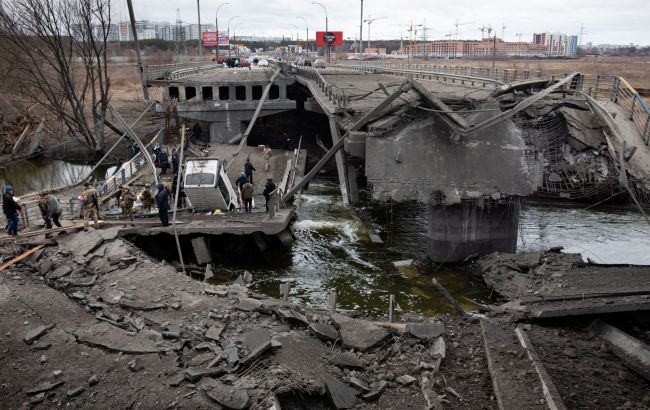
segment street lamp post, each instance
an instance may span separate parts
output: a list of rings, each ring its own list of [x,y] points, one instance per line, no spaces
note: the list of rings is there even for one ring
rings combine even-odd
[[[202,35],[200,15],[200,0],[197,0],[197,4],[198,22],[198,27],[199,47],[199,53],[200,61],[204,60],[203,59],[203,58]]]
[[[361,5],[360,22],[359,41],[358,48],[358,52],[360,58],[363,50],[362,43],[363,19],[363,0],[360,1]]]
[[[299,28],[297,25],[290,23],[286,26],[289,26],[295,28],[296,32],[296,43],[300,42],[299,41]],[[294,43],[294,55],[296,51],[295,45]]]
[[[218,61],[219,55],[219,40],[218,19],[218,12],[220,8],[230,3],[226,2],[226,3],[222,3],[217,7],[216,14],[215,22],[216,32],[216,56],[215,61]]]
[[[238,18],[240,17],[238,16],[233,16],[228,20],[227,29],[227,33],[229,42],[228,49],[228,55],[230,58],[231,53],[230,34],[230,24],[233,19]]]
[[[325,12],[326,19],[325,22],[325,32],[328,33],[328,15],[326,7],[321,3],[319,2],[312,2],[312,4],[321,6]],[[327,48],[326,51],[327,62],[329,65],[330,61],[330,47],[329,43],[325,45]]]
[[[233,39],[236,38],[236,31],[238,27],[242,24],[242,22],[238,22],[234,25],[233,30]],[[236,56],[239,56],[239,48],[236,48]]]
[[[308,31],[309,33],[308,23],[306,19],[302,17],[297,17],[295,18],[303,20],[306,25],[306,44],[307,54],[309,54],[309,46]]]

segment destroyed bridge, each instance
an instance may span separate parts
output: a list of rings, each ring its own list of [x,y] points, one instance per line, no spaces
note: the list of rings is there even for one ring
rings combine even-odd
[[[284,64],[267,68],[225,69],[213,63],[148,67],[148,84],[163,87],[164,105],[174,104],[181,117],[209,124],[211,143],[238,143],[258,117],[271,117],[281,112],[310,112],[326,116],[331,142],[325,154],[295,187],[285,194],[285,199],[297,192],[334,156],[344,203],[353,205],[359,202],[358,181],[365,177],[374,199],[385,201],[417,200],[429,206],[427,255],[434,261],[460,261],[473,254],[516,250],[520,205],[523,198],[530,196],[555,199],[601,201],[623,193],[639,205],[650,203],[650,151],[648,147],[650,111],[636,91],[621,77],[576,73],[548,76],[532,71],[354,61],[321,69]],[[305,131],[304,140],[319,139]]]

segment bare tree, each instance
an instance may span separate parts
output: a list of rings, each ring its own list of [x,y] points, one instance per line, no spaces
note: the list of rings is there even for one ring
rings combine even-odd
[[[83,143],[97,155],[104,147],[104,122],[109,101],[110,80],[107,63],[107,43],[110,27],[110,0],[11,0],[3,2],[0,14],[0,51],[21,80],[21,88],[24,94],[42,106],[62,121],[69,136]]]

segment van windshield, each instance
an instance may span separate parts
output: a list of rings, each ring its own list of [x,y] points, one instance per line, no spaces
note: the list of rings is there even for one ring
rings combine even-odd
[[[208,173],[196,173],[192,174],[187,174],[185,181],[185,186],[195,186],[206,185],[213,186],[215,182],[215,175]]]

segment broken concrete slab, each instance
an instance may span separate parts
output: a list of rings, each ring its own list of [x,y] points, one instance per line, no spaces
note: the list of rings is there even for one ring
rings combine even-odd
[[[325,381],[326,390],[331,402],[335,409],[348,409],[353,408],[356,402],[358,391],[352,388],[343,383],[331,379]]]
[[[130,354],[137,354],[158,353],[159,349],[153,341],[142,335],[134,335],[110,324],[105,322],[101,322],[95,324],[77,329],[74,333],[79,342],[94,346],[102,347],[110,351],[119,352]]]
[[[339,331],[343,345],[360,351],[364,352],[380,344],[391,336],[390,334],[382,328],[372,323],[363,320],[353,319],[338,314],[334,314],[333,318],[339,326]]]
[[[301,325],[307,326],[310,324],[309,320],[306,316],[294,309],[286,308],[276,308],[272,310],[280,317],[280,318],[289,322]]]
[[[32,344],[33,342],[47,333],[47,331],[54,327],[54,323],[50,325],[45,325],[39,326],[27,332],[27,333],[24,337],[24,341],[28,344]]]
[[[28,395],[33,395],[44,392],[50,391],[64,384],[64,381],[57,381],[55,382],[44,382],[40,384],[36,387],[32,389],[27,390],[24,392]]]
[[[349,380],[350,385],[361,392],[368,393],[370,390],[368,382],[357,377],[351,376]]]
[[[371,391],[361,396],[362,399],[366,401],[374,401],[378,399],[386,388],[388,387],[389,383],[386,381],[382,381]]]
[[[214,325],[212,326],[206,331],[205,336],[208,339],[210,339],[218,342],[226,326],[222,325],[218,324],[219,325]]]
[[[130,301],[120,301],[119,306],[125,309],[131,310],[146,311],[150,311],[168,308],[166,304],[158,303],[142,303]]]
[[[436,338],[432,345],[431,350],[431,354],[432,358],[437,359],[441,359],[445,358],[446,350],[446,345],[443,337],[440,337]]]
[[[65,276],[69,275],[72,271],[72,267],[68,265],[64,265],[57,267],[55,270],[51,271],[45,275],[45,278],[49,280],[56,280]]]
[[[419,339],[426,340],[430,340],[436,338],[440,336],[444,333],[445,329],[443,324],[438,322],[434,322],[430,323],[410,323],[407,325],[407,329],[410,334]]]
[[[59,249],[64,252],[69,252],[77,256],[85,256],[99,247],[104,241],[103,237],[101,235],[97,230],[94,229],[87,232],[80,232],[75,235],[68,235],[59,240]]]
[[[50,272],[53,267],[53,261],[50,259],[44,259],[46,260],[42,261],[38,268],[40,275],[45,275]]]
[[[246,390],[240,389],[236,389],[221,382],[219,382],[215,385],[211,387],[213,388],[205,392],[209,397],[220,405],[228,409],[237,410],[242,410],[248,408],[250,399]]]
[[[216,377],[224,373],[226,371],[222,368],[195,367],[190,367],[185,370],[184,375],[185,379],[191,382],[195,382],[202,379],[204,377]]]
[[[120,228],[118,227],[111,227],[109,228],[104,228],[98,231],[99,235],[101,236],[104,241],[109,242],[113,241],[118,238]]]
[[[647,380],[650,380],[650,350],[649,346],[637,339],[609,324],[598,319],[592,322],[590,328],[592,332],[609,343],[612,350],[619,357],[630,367]]]
[[[347,352],[345,353],[336,354],[328,359],[329,363],[339,368],[343,369],[358,370],[362,370],[364,367],[360,360],[352,354]]]
[[[405,386],[411,385],[412,384],[417,380],[415,377],[408,375],[404,375],[397,377],[396,380],[399,383]]]
[[[250,298],[240,298],[237,304],[234,306],[236,309],[248,312],[252,312],[262,307],[262,302],[256,299]]]
[[[80,386],[80,387],[75,388],[67,391],[66,393],[67,397],[72,398],[76,397],[80,395],[85,391],[85,387],[84,386]]]
[[[315,335],[319,339],[325,341],[335,341],[340,339],[339,332],[332,326],[328,324],[324,323],[310,323],[309,328],[310,332]]]
[[[246,357],[239,362],[243,365],[247,365],[267,351],[271,349],[271,339],[269,330],[265,328],[258,328],[247,334],[244,339],[243,343],[250,353]]]

